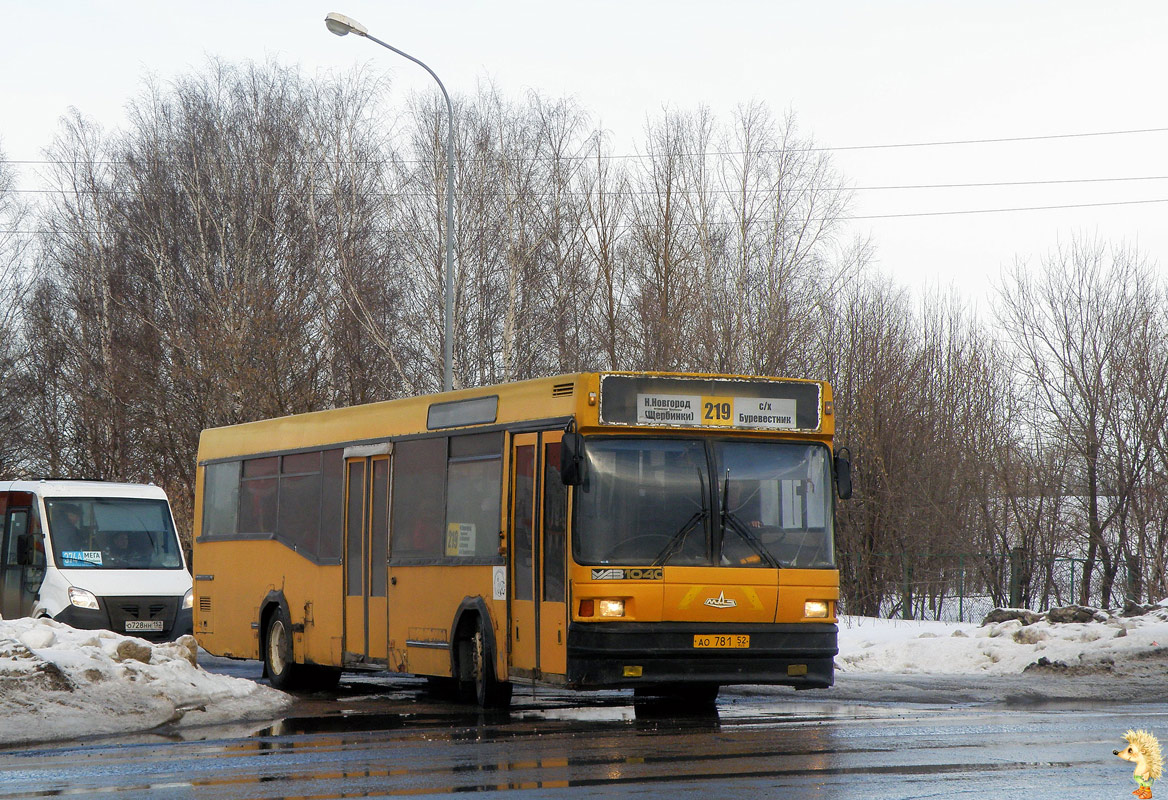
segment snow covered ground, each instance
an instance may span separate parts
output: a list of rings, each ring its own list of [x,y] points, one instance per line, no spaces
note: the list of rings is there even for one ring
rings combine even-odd
[[[206,671],[195,665],[197,649],[193,637],[168,644],[156,644],[106,631],[79,631],[51,620],[0,620],[0,744],[67,739],[83,736],[278,718],[294,698],[251,680]],[[894,696],[903,690],[880,676],[902,676],[900,680],[926,681],[935,690],[953,697],[956,688],[1009,680],[1011,675],[1040,676],[1043,684],[1073,697],[1079,676],[1122,671],[1127,664],[1142,675],[1146,686],[1160,687],[1168,664],[1168,608],[1157,608],[1142,616],[1124,617],[1097,611],[1095,620],[1085,623],[1013,620],[985,625],[846,617],[840,621],[837,685],[823,696],[847,699],[849,680],[858,696],[871,697],[878,688]],[[967,676],[982,676],[981,684]]]
[[[94,734],[140,731],[164,727],[200,725],[241,720],[274,718],[293,701],[290,696],[249,680],[208,673],[194,664],[197,650],[194,637],[185,637],[176,643],[156,644],[106,631],[77,630],[51,620],[0,620],[0,744],[73,738]]]
[[[1071,674],[1098,671],[1126,661],[1159,657],[1168,659],[1168,609],[1159,608],[1141,616],[1123,617],[1097,611],[1097,621],[1082,623],[1039,621],[1025,626],[1019,619],[981,626],[971,624],[846,617],[840,620],[839,649],[836,664],[838,673],[861,673],[955,675],[1008,675],[1040,670]]]

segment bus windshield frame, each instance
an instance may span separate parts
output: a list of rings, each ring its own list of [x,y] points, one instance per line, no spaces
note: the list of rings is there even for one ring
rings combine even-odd
[[[823,443],[802,441],[698,437],[592,436],[587,438],[585,482],[575,488],[572,544],[574,561],[583,565],[705,566],[834,569],[834,513],[830,450]]]
[[[180,547],[167,501],[163,499],[114,497],[47,497],[44,501],[49,534],[56,565],[59,569],[180,570],[184,568]]]

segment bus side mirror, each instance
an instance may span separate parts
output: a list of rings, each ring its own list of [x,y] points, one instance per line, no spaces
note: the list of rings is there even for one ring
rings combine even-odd
[[[564,433],[561,442],[561,454],[560,471],[562,483],[566,486],[575,486],[584,483],[585,463],[584,441],[582,435],[575,433]]]
[[[850,460],[846,457],[837,454],[834,459],[834,469],[836,477],[836,485],[838,497],[843,500],[849,499],[852,495],[851,464]]]

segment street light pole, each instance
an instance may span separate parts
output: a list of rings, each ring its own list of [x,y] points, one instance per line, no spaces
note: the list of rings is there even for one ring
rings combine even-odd
[[[454,189],[454,118],[451,100],[442,82],[433,70],[419,59],[369,34],[367,28],[349,17],[332,11],[325,18],[327,29],[340,37],[352,33],[368,39],[400,55],[424,68],[437,83],[446,102],[448,114],[448,126],[446,146],[446,219],[445,242],[446,257],[445,294],[444,391],[451,391],[453,387],[453,252],[454,248],[453,239],[454,217],[453,205]]]

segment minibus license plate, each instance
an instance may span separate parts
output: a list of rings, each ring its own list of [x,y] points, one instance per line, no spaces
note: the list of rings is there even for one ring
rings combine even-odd
[[[720,648],[743,649],[750,647],[750,636],[737,634],[733,635],[709,634],[694,635],[694,648]]]
[[[125,630],[128,632],[132,631],[139,632],[160,632],[164,630],[164,622],[161,620],[129,620],[125,622]]]

